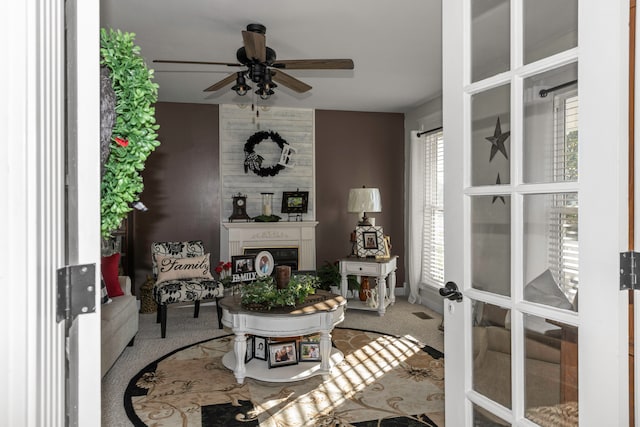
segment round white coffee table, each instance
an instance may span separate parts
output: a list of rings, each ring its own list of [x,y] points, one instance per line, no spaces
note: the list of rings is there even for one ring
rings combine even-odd
[[[254,311],[243,308],[238,295],[225,297],[220,302],[223,314],[222,323],[235,333],[234,349],[223,356],[222,363],[233,371],[238,383],[243,384],[245,377],[272,382],[286,382],[302,380],[311,376],[329,374],[332,367],[343,360],[344,356],[339,350],[331,347],[331,333],[334,327],[344,320],[346,301],[342,296],[323,291],[317,291],[317,295],[325,298],[323,301],[299,307],[276,308],[269,311]],[[254,359],[245,364],[246,342],[246,334],[264,337],[293,337],[314,334],[320,334],[320,362],[306,362],[269,369],[266,361]]]

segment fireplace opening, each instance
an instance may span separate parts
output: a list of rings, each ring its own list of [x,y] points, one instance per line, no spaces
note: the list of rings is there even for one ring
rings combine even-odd
[[[299,259],[298,247],[280,247],[274,248],[264,247],[262,248],[244,248],[243,253],[245,255],[256,255],[262,251],[269,251],[273,257],[275,266],[290,266],[292,271],[298,271]]]

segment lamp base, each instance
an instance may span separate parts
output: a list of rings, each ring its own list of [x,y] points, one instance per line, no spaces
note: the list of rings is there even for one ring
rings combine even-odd
[[[368,218],[365,211],[361,220],[360,222],[359,220],[358,226],[372,226],[372,224],[369,217]]]

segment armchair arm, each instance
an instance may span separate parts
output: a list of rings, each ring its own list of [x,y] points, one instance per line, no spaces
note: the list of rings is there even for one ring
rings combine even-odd
[[[131,290],[131,280],[129,276],[118,276],[118,278],[121,288],[123,291],[125,295],[132,295]]]

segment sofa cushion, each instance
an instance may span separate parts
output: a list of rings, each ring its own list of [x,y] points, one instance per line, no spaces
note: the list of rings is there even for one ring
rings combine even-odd
[[[135,312],[137,310],[136,297],[129,295],[124,295],[112,298],[110,303],[102,306],[102,312],[101,317],[102,321],[117,323],[118,319],[127,319],[126,311],[131,310],[131,305],[136,306]]]
[[[101,305],[101,370],[103,377],[120,355],[129,342],[134,338],[138,330],[139,323],[136,297],[126,293],[125,295],[113,298],[111,303]]]
[[[120,257],[120,253],[115,253],[109,256],[101,258],[101,271],[106,284],[108,296],[112,298],[118,296],[124,295],[118,279],[118,273]]]
[[[172,281],[183,279],[195,279],[214,280],[210,268],[210,253],[200,256],[185,258],[177,258],[159,255],[155,256],[158,268],[157,283]]]
[[[527,285],[524,290],[524,296],[525,300],[532,302],[569,310],[573,310],[573,306],[558,286],[549,269],[547,269]]]

